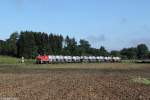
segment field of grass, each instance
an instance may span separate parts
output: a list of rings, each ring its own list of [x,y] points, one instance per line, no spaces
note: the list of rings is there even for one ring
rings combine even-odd
[[[0,64],[21,64],[20,61],[21,63],[21,58],[17,58],[8,56],[0,56]],[[28,64],[32,64],[36,61],[33,59],[25,59],[25,63]]]
[[[4,56],[0,56],[0,64],[15,64],[19,63],[19,59],[14,57]]]

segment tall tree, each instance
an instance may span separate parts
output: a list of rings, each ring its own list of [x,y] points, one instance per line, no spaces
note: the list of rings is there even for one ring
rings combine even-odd
[[[116,50],[112,50],[114,51],[111,51],[110,55],[111,53],[111,57],[112,56],[120,57],[120,52]]]
[[[0,41],[0,55],[4,55],[5,54],[4,51],[5,51],[4,48],[5,41],[1,40]]]
[[[49,36],[49,40],[48,45],[50,53],[51,54],[61,54],[62,53],[63,45],[63,36],[61,35],[56,35],[51,33]]]
[[[49,41],[48,34],[44,33],[42,33],[41,36],[41,53],[44,54],[48,54],[49,53],[48,50],[49,52],[48,47]]]
[[[2,54],[2,45],[3,41],[1,39],[0,41],[0,54]]]
[[[80,55],[88,55],[88,53],[91,47],[90,43],[86,40],[82,39],[80,41],[80,45],[79,46],[82,54]]]
[[[150,59],[150,53],[147,46],[145,44],[141,44],[136,47],[126,48],[125,48],[120,51],[111,51],[111,52],[109,55],[109,52],[104,48],[106,47],[101,46],[99,49],[91,47],[90,43],[87,40],[81,39],[78,46],[77,41],[76,42],[75,38],[71,38],[68,36],[64,39],[62,35],[57,35],[52,33],[48,35],[47,33],[37,32],[27,31],[23,31],[19,33],[16,32],[12,33],[8,39],[4,40],[0,40],[0,54],[3,55],[17,56],[19,57],[23,56],[26,58],[35,58],[36,55],[41,54],[41,55],[45,54],[66,55],[86,55],[105,56],[110,56],[111,53],[112,56],[120,56],[120,54],[122,58],[135,59],[139,58],[140,59],[145,59],[149,57]]]
[[[19,55],[20,57],[23,56],[26,58],[35,58],[35,57],[37,54],[37,48],[34,35],[32,32],[24,31],[26,32],[21,32],[21,33],[18,43]]]
[[[99,50],[100,55],[103,56],[108,56],[109,54],[107,50],[106,51],[105,47],[101,46]]]
[[[11,34],[9,39],[6,41],[8,46],[9,52],[10,55],[13,56],[17,56],[18,51],[17,50],[17,43],[19,35],[17,32],[15,32]]]
[[[125,48],[120,51],[122,56],[122,58],[132,59],[136,59],[137,57],[137,48],[132,47],[130,48]]]
[[[41,36],[42,38],[42,33],[40,32],[34,32],[34,36],[37,48],[37,53],[41,55],[45,54],[43,52],[42,45],[43,47],[42,42]]]
[[[76,38],[72,38],[66,37],[66,45],[65,49],[69,51],[68,52],[71,54],[69,55],[76,55],[77,51],[76,53],[77,45],[77,43],[75,39]]]
[[[137,47],[137,55],[139,59],[143,59],[148,58],[148,54],[149,52],[148,47],[144,44],[139,44]]]
[[[64,40],[62,35],[57,35],[58,41],[57,39],[57,44],[58,54],[60,55],[62,52],[63,46],[63,42]]]
[[[150,60],[150,53],[149,51],[148,57]]]

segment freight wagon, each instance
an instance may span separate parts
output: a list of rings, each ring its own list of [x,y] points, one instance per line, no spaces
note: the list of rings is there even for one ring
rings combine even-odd
[[[36,62],[37,64],[41,64],[50,63],[50,64],[55,63],[78,63],[85,62],[83,63],[88,63],[92,62],[90,63],[97,62],[120,62],[121,60],[121,58],[119,57],[110,57],[96,56],[69,56],[55,55],[46,55],[42,56],[40,55],[36,57]]]

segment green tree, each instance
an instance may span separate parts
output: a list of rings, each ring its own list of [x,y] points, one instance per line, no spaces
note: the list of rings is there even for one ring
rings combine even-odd
[[[111,51],[110,55],[111,53],[111,57],[112,56],[120,57],[120,51],[114,50],[112,51]]]
[[[137,55],[139,59],[144,59],[148,58],[148,54],[149,52],[148,47],[144,44],[139,44],[137,47]]]
[[[100,55],[103,56],[108,56],[109,54],[107,50],[106,51],[105,47],[101,46],[99,50]]]
[[[42,55],[50,53],[49,52],[48,47],[49,43],[49,39],[48,34],[44,33],[42,33],[41,36],[41,45],[39,46],[41,46],[40,50],[41,48],[41,53]]]
[[[89,55],[89,53],[88,53],[91,47],[90,43],[86,40],[82,39],[78,42],[80,42],[80,45],[79,46],[81,51],[81,55]]]
[[[6,41],[8,46],[9,54],[12,56],[17,56],[18,51],[17,48],[17,43],[19,35],[17,32],[15,32],[11,34],[9,39]]]
[[[72,38],[66,37],[66,45],[65,49],[69,51],[67,52],[71,54],[69,55],[76,55],[77,46],[77,42],[76,42],[75,38]]]
[[[36,45],[35,38],[33,32],[32,32],[24,31],[26,32],[21,32],[18,42],[18,46],[19,54],[20,57],[23,56],[26,58],[35,58],[35,57],[38,53],[37,54],[37,49],[38,49]]]
[[[34,34],[35,41],[37,48],[37,53],[41,55],[45,54],[44,53],[42,48],[43,46],[41,36],[42,38],[42,33],[40,32],[36,32],[32,33]]]
[[[136,59],[137,57],[137,48],[132,47],[130,48],[125,48],[120,51],[122,56],[122,58],[132,59]]]
[[[148,57],[150,60],[150,53],[149,51]]]
[[[0,41],[0,55],[4,55],[6,51],[4,49],[5,41],[1,40]]]

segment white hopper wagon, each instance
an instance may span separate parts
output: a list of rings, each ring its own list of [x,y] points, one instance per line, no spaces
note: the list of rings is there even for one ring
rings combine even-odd
[[[113,61],[116,62],[120,62],[121,60],[121,58],[119,57],[113,57]]]
[[[62,62],[63,64],[64,60],[64,58],[61,54],[60,58],[60,62]]]
[[[103,62],[104,62],[104,57],[102,56],[100,56],[100,61]]]
[[[77,60],[76,56],[73,56],[72,58],[73,62],[76,62]]]
[[[86,62],[120,62],[121,60],[121,58],[119,57],[110,57],[96,56],[98,57],[94,56],[69,56],[55,55],[57,56],[53,55],[47,55],[49,56],[43,55],[45,56],[37,56],[36,58],[36,62],[39,63],[70,63],[75,62],[73,63]]]
[[[88,57],[87,56],[83,56],[83,62],[89,62],[88,59]]]
[[[112,57],[107,57],[107,60],[110,62],[112,62]]]
[[[95,56],[92,56],[93,63],[94,62],[96,62],[97,61]]]
[[[52,55],[48,55],[48,57],[49,61],[48,59],[49,63],[52,63],[53,62],[52,58],[53,59]]]
[[[92,56],[90,56],[88,58],[90,63],[91,61],[92,63]]]
[[[68,56],[68,62],[71,63],[73,61],[71,56]]]
[[[78,56],[73,56],[72,58],[72,62],[80,62],[80,57]]]

